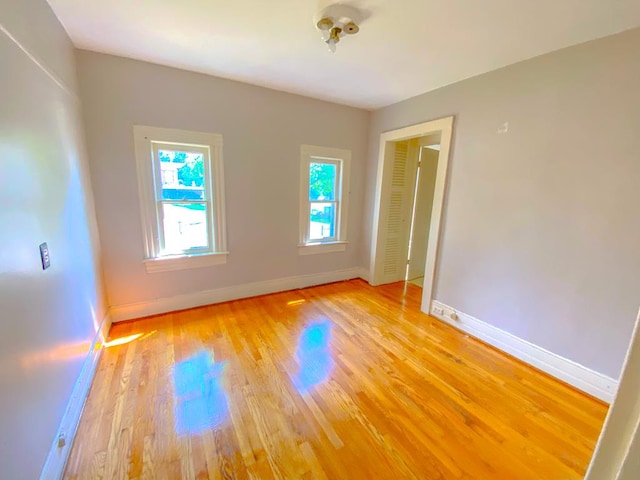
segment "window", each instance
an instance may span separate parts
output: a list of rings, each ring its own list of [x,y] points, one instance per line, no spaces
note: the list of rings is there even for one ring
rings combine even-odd
[[[319,253],[326,253],[346,250],[346,245],[348,201],[348,188],[351,152],[347,150],[336,149],[303,145],[301,149],[302,162],[301,169],[300,228],[300,238],[299,253],[303,255]]]
[[[155,272],[209,266],[226,262],[226,241],[224,215],[224,196],[222,150],[222,139],[220,135],[134,125],[134,133],[143,227],[145,239],[145,263],[147,272]]]

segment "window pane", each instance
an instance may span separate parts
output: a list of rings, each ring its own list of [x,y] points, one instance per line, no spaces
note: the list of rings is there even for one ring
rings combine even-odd
[[[165,253],[180,253],[190,249],[208,247],[207,222],[207,213],[205,204],[197,203],[187,204],[174,203],[170,204],[163,204],[163,225]]]
[[[158,154],[160,165],[162,184],[162,200],[205,200],[204,181],[204,159],[203,154],[184,151],[162,150],[158,150]]]
[[[319,203],[311,203],[310,214],[310,240],[321,240],[335,237],[335,223],[336,203]]]
[[[310,163],[310,171],[309,200],[312,201],[335,200],[337,168],[337,164],[317,163]]]

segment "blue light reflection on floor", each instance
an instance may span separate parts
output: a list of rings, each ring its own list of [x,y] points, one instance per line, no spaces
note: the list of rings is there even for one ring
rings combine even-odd
[[[325,381],[329,376],[334,366],[329,345],[331,335],[332,323],[328,320],[324,320],[320,322],[315,322],[306,327],[301,334],[298,344],[296,355],[299,365],[299,371],[293,379],[294,385],[301,395],[307,393],[311,388]]]
[[[204,351],[174,365],[173,375],[176,399],[175,412],[175,425],[177,434],[181,435],[190,434],[198,434],[209,429],[214,429],[222,424],[228,417],[229,411],[227,398],[221,383],[226,363],[215,363],[211,354]]]

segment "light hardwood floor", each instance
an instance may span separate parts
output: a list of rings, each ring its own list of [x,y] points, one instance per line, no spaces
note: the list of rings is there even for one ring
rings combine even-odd
[[[420,289],[410,284],[404,296],[402,283],[373,288],[361,280],[356,280],[205,307],[114,325],[110,338],[129,342],[108,347],[103,352],[64,478],[232,479],[448,479],[562,480],[582,478],[607,411],[607,406],[419,311]]]

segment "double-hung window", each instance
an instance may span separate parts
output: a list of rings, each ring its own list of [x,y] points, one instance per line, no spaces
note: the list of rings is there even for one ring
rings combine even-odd
[[[347,150],[303,145],[301,149],[300,226],[300,238],[299,251],[301,255],[342,251],[346,250],[347,236],[347,222],[349,187],[349,177],[351,152]]]
[[[155,272],[208,266],[227,262],[226,241],[224,215],[224,194],[222,152],[222,139],[221,135],[142,126],[134,126],[134,135],[145,246],[145,264],[148,272]]]

